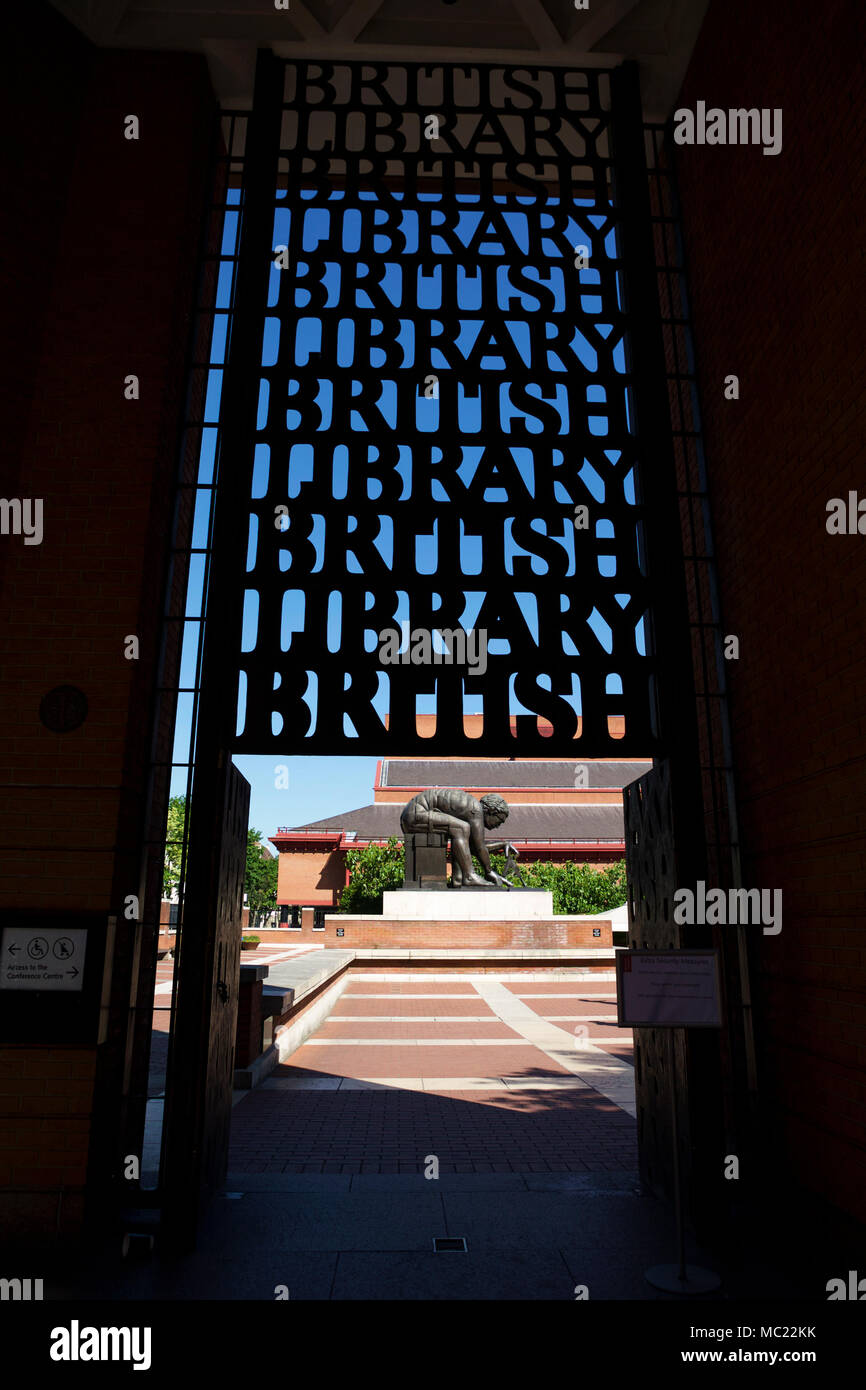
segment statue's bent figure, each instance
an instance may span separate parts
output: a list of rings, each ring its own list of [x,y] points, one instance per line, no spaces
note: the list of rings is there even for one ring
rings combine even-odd
[[[513,848],[506,844],[485,845],[483,830],[498,827],[508,817],[508,805],[497,793],[490,793],[478,800],[464,790],[453,788],[434,788],[423,791],[406,804],[401,815],[401,828],[405,835],[417,833],[440,833],[450,837],[452,850],[452,887],[483,886],[510,887],[511,883],[491,870],[488,849]],[[473,869],[472,853],[476,856],[484,868],[486,877],[480,878]]]

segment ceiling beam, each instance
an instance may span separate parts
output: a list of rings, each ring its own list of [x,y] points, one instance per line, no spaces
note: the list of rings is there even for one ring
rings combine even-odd
[[[319,40],[326,37],[327,32],[315,17],[311,14],[302,0],[290,0],[290,4],[286,13],[294,26],[305,38]]]
[[[514,7],[530,31],[539,49],[561,45],[564,40],[540,0],[513,0]]]
[[[574,27],[560,32],[552,22],[553,0],[516,0],[508,6],[485,0],[492,13],[485,22],[448,27],[448,13],[432,0],[401,0],[400,7],[377,0],[290,0],[286,11],[266,0],[99,0],[50,0],[51,4],[98,45],[135,49],[207,51],[218,96],[228,110],[247,109],[252,102],[252,74],[257,48],[270,47],[283,59],[441,64],[493,63],[514,66],[529,64],[552,67],[613,68],[626,58],[639,59],[647,120],[664,120],[670,114],[709,0],[609,0],[590,0],[589,10],[574,12],[569,1],[561,15],[574,14]],[[634,36],[615,37],[618,24],[633,11]],[[429,37],[422,43],[416,36],[419,30]]]
[[[328,35],[332,39],[349,42],[355,41],[369,22],[382,7],[382,0],[353,0]]]
[[[581,50],[589,50],[608,33],[638,4],[640,0],[602,0],[601,4],[595,5],[589,13],[589,17],[574,34],[573,43]]]
[[[332,43],[327,41],[315,46],[290,40],[273,42],[273,50],[279,57],[315,61],[321,58],[340,61],[362,60],[367,61],[416,62],[439,65],[446,63],[495,63],[513,67],[528,63],[554,66],[575,67],[575,50],[560,41],[558,47],[541,50],[472,47],[468,46],[442,47],[431,51],[430,46],[415,44]],[[580,65],[584,67],[613,67],[630,55],[623,53],[581,54]]]
[[[83,32],[93,41],[99,44],[108,43],[115,35],[129,5],[129,0],[61,0],[55,6],[72,24]]]
[[[99,21],[99,27],[107,39],[114,36],[128,8],[129,0],[100,0],[97,7],[101,13],[101,17]]]

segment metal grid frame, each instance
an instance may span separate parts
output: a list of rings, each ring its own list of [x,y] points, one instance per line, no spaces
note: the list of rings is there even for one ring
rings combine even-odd
[[[178,964],[183,931],[190,816],[186,816],[180,840],[167,839],[169,797],[184,794],[188,812],[192,802],[207,597],[213,549],[213,526],[220,458],[219,391],[229,344],[237,275],[245,141],[249,113],[245,111],[220,112],[213,136],[210,177],[211,196],[200,248],[197,293],[186,358],[187,391],[180,447],[169,568],[163,602],[161,647],[153,724],[147,808],[147,835],[143,843],[142,958],[136,994],[133,1055],[124,1102],[125,1132],[121,1151],[142,1154],[141,1198],[159,1197],[164,1157],[163,1112],[149,1094],[154,1073],[152,1023],[155,1012],[168,1015],[166,1077],[171,1066],[181,973]],[[170,843],[180,851],[175,923],[168,926],[176,942],[171,993],[164,1004],[155,993],[160,942],[164,857]]]
[[[436,572],[418,571],[408,586],[411,621],[434,628],[440,623],[452,629],[462,625],[463,589],[485,594],[478,622],[509,642],[508,654],[490,653],[486,677],[468,688],[485,701],[485,718],[490,717],[490,727],[478,741],[467,736],[463,723],[467,682],[457,669],[437,664],[435,672],[405,664],[392,665],[385,675],[369,647],[362,648],[365,627],[374,631],[396,618],[387,586],[401,587],[396,566],[398,528],[406,554],[412,533],[416,539],[429,531],[431,514],[443,511],[440,502],[411,494],[396,502],[360,500],[356,492],[350,504],[335,501],[327,516],[321,558],[305,559],[314,546],[303,537],[328,505],[321,499],[321,481],[291,506],[292,537],[281,552],[273,527],[275,504],[289,500],[284,480],[287,432],[279,417],[286,407],[302,414],[295,443],[303,443],[317,407],[301,410],[302,404],[311,402],[316,373],[333,382],[332,420],[314,438],[325,454],[350,439],[350,408],[343,385],[346,373],[325,355],[322,364],[290,367],[284,359],[289,327],[304,314],[289,294],[312,293],[315,277],[295,279],[294,266],[299,259],[350,265],[358,257],[331,242],[324,254],[303,249],[292,217],[288,272],[273,273],[273,246],[285,236],[272,229],[279,199],[301,217],[303,192],[335,179],[349,199],[360,181],[383,194],[396,179],[403,179],[414,218],[420,215],[425,180],[440,195],[443,207],[452,215],[458,198],[474,192],[475,184],[495,197],[526,194],[525,186],[504,179],[511,148],[504,139],[485,131],[484,142],[496,145],[496,152],[480,154],[474,146],[466,164],[453,152],[428,156],[424,140],[415,135],[415,147],[382,153],[377,144],[352,152],[346,133],[348,119],[362,113],[338,105],[334,129],[324,153],[314,155],[292,144],[314,119],[333,114],[309,101],[309,84],[328,93],[329,102],[339,77],[364,85],[355,64],[312,65],[313,76],[306,75],[309,64],[273,60],[268,99],[261,105],[262,131],[270,151],[263,163],[276,204],[261,210],[262,236],[248,247],[250,275],[265,279],[271,296],[259,306],[256,322],[246,326],[246,379],[235,384],[238,411],[246,410],[242,428],[233,425],[235,459],[241,477],[234,485],[233,508],[236,517],[247,511],[255,522],[249,542],[242,528],[229,541],[235,556],[220,561],[234,567],[233,585],[242,587],[258,619],[255,646],[248,652],[233,619],[226,632],[232,659],[223,666],[225,680],[239,685],[247,722],[229,739],[233,750],[262,753],[277,747],[295,752],[379,752],[391,742],[403,752],[422,751],[429,745],[416,728],[416,699],[435,686],[437,703],[437,735],[457,751],[505,749],[515,737],[507,710],[509,688],[526,680],[524,699],[532,709],[530,672],[547,672],[548,707],[555,710],[553,730],[541,731],[538,721],[547,716],[543,690],[537,691],[537,714],[517,715],[521,746],[551,755],[589,751],[624,756],[630,751],[644,755],[663,746],[653,712],[653,673],[657,658],[648,641],[644,650],[640,641],[656,580],[647,578],[640,539],[644,510],[639,484],[634,498],[627,497],[628,477],[656,471],[656,455],[650,459],[646,441],[653,436],[649,426],[640,435],[634,425],[631,369],[613,366],[615,347],[630,353],[625,340],[635,323],[623,301],[622,280],[627,261],[619,243],[623,218],[633,215],[633,206],[618,201],[620,159],[616,138],[616,118],[608,103],[615,75],[603,69],[570,74],[575,100],[587,105],[574,112],[567,104],[564,74],[556,73],[557,105],[552,114],[518,109],[496,117],[504,125],[509,120],[521,125],[526,143],[531,149],[531,132],[541,122],[543,130],[577,132],[578,153],[539,156],[539,183],[555,201],[543,212],[547,219],[558,195],[564,204],[568,199],[567,217],[578,224],[604,213],[604,228],[579,239],[599,246],[593,253],[592,280],[585,283],[582,272],[564,277],[565,309],[558,305],[556,314],[583,328],[597,349],[597,367],[590,369],[567,358],[568,367],[553,368],[546,361],[545,339],[546,322],[554,313],[539,314],[521,307],[502,310],[496,305],[493,317],[524,319],[532,348],[532,366],[509,364],[505,372],[483,368],[468,357],[459,372],[459,389],[474,392],[490,406],[503,381],[517,384],[516,389],[537,388],[540,382],[553,383],[568,401],[569,432],[560,439],[543,432],[516,433],[506,441],[531,454],[547,488],[553,488],[553,461],[543,462],[544,453],[559,445],[564,460],[562,480],[578,501],[590,503],[591,531],[574,544],[574,577],[558,578],[553,566],[529,573],[518,586],[504,565],[491,571],[489,555],[497,562],[497,521],[500,530],[514,501],[485,500],[481,507],[467,501],[463,510],[449,502],[443,528],[452,517],[462,516],[468,530],[486,535],[484,579],[457,578],[441,561]],[[337,535],[341,526],[357,525],[358,537],[379,511],[388,514],[394,527],[395,569],[386,574],[352,571],[343,562],[343,544],[349,553],[351,544]],[[396,434],[422,460],[432,437],[407,422],[409,412],[400,406],[434,364],[428,361],[429,345],[417,351],[406,383],[394,381],[399,419]],[[535,228],[530,214],[535,203],[528,207],[514,206],[530,225],[531,255],[555,267],[571,265],[572,245],[559,219],[542,233]],[[440,391],[454,392],[454,408],[441,417],[435,441],[465,460],[464,445],[477,442],[457,425],[458,374],[449,370],[440,379]],[[284,592],[303,593],[311,623],[291,638],[291,647],[280,649],[280,615]],[[517,602],[507,596],[516,587],[529,590],[537,606],[539,634],[534,639],[517,616]],[[345,641],[335,653],[326,638],[325,615],[336,589],[342,603]],[[549,522],[563,526],[566,513],[571,520],[571,504],[560,501],[553,507],[539,497],[527,509],[545,524],[545,538],[552,539]],[[282,322],[277,363],[260,367],[252,354],[259,351],[268,319]],[[482,111],[466,99],[447,112],[446,134],[481,116]],[[382,368],[355,362],[350,371],[365,391],[377,392]],[[350,308],[353,317],[372,313],[391,330],[405,309],[386,309],[381,294],[373,309]],[[258,449],[266,455],[273,444],[281,452],[264,484],[254,478]],[[390,696],[387,728],[374,711],[373,690],[383,677]],[[602,478],[603,500],[596,498],[582,478],[583,466],[571,458],[591,459],[597,482]],[[591,315],[610,321],[610,342],[594,344]],[[568,707],[575,678],[581,683],[581,733],[577,737],[577,717]],[[406,63],[389,65],[410,84],[418,81],[423,65]],[[393,431],[379,425],[362,439],[379,449]],[[401,252],[401,259],[423,264],[433,253],[423,240],[416,253]],[[491,80],[490,65],[478,64],[471,69],[479,87]],[[600,567],[600,557],[607,551],[616,555],[616,579]],[[626,714],[626,731],[621,737],[612,733],[611,717]],[[554,626],[561,584],[569,616],[556,618],[563,634]],[[608,416],[608,430],[592,431],[590,418],[594,413]],[[459,312],[456,298],[436,313],[447,320]],[[599,618],[607,628],[607,646],[592,627],[591,618]],[[580,209],[577,202],[593,189],[597,206]],[[416,100],[406,121],[423,119],[423,104]],[[551,243],[562,242],[552,260],[541,244],[544,237]],[[286,383],[294,375],[304,389],[289,397]],[[313,726],[307,695],[315,687],[316,722]],[[570,656],[564,634],[577,642],[580,652]],[[474,253],[452,255],[458,267],[472,259]],[[373,608],[364,613],[365,589],[373,594]],[[293,91],[286,98],[285,83],[291,73],[294,77]],[[671,587],[662,579],[658,592],[667,595]],[[242,547],[254,555],[251,561],[237,554]],[[588,297],[594,296],[601,307],[592,311]],[[271,414],[260,420],[264,400]],[[652,490],[652,477],[644,477],[644,487]],[[389,120],[395,114],[389,107],[381,113]],[[453,170],[463,166],[466,183]],[[385,141],[392,142],[391,128],[384,130]],[[594,409],[589,403],[602,399],[605,405]],[[617,242],[616,251],[609,250],[608,238]],[[614,529],[610,536],[597,517]],[[297,123],[287,135],[289,116]],[[306,312],[316,317],[314,300]],[[355,733],[346,732],[349,720],[355,725]],[[465,310],[465,317],[471,321],[474,310]],[[366,466],[354,462],[348,471]],[[602,396],[590,394],[601,385]],[[592,135],[581,125],[588,120]],[[415,326],[426,323],[423,313]],[[554,132],[549,143],[562,137]],[[499,263],[508,265],[507,253]]]
[[[699,385],[688,298],[688,270],[682,230],[671,124],[646,123],[644,133],[658,289],[686,573],[705,838],[707,883],[727,889],[742,887],[740,844],[722,616],[717,575],[707,466],[702,435]],[[722,1037],[724,1071],[729,1081],[724,1105],[729,1131],[742,1144],[754,1125],[758,1089],[750,979],[750,955],[746,928],[741,925],[723,932],[713,928],[714,945],[720,949],[724,968],[729,1024]]]

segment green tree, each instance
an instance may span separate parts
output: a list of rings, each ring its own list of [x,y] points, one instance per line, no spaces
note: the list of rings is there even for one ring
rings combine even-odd
[[[247,850],[244,886],[250,917],[249,924],[251,930],[260,925],[266,915],[273,911],[277,903],[278,859],[266,854],[261,831],[249,828],[247,839]]]
[[[177,889],[180,881],[181,857],[186,817],[186,795],[170,797],[167,818],[163,881],[163,893],[166,898],[170,898]]]
[[[385,846],[373,844],[347,851],[346,861],[350,880],[342,891],[339,903],[339,912],[376,914],[382,912],[382,895],[384,891],[398,889],[402,886],[404,875],[404,845],[392,836]]]

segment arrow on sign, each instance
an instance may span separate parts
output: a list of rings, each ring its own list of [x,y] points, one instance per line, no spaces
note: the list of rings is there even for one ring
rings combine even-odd
[[[17,945],[12,945],[9,949],[9,953],[12,954],[16,953],[22,948]]]
[[[66,972],[69,976],[70,974],[74,977],[77,976],[79,972],[77,968],[72,968],[72,970]]]

